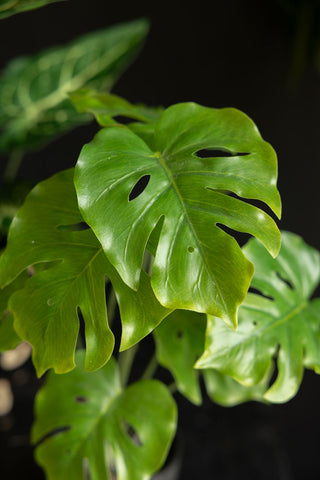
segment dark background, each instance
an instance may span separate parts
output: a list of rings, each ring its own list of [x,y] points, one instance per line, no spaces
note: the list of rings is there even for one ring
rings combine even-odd
[[[279,157],[279,188],[283,203],[283,217],[279,227],[302,235],[308,243],[319,249],[320,243],[318,212],[319,197],[320,123],[320,71],[315,63],[317,58],[319,6],[318,1],[270,0],[263,1],[233,0],[203,2],[197,1],[188,6],[183,2],[113,2],[101,0],[68,0],[31,12],[11,17],[0,22],[0,70],[13,56],[34,53],[49,46],[66,43],[85,32],[143,16],[151,19],[151,31],[141,54],[112,90],[131,101],[164,106],[183,101],[194,101],[210,107],[235,107],[244,111],[256,122],[263,137],[273,145]],[[181,479],[230,479],[249,478],[281,480],[320,479],[320,464],[318,450],[320,419],[319,406],[320,394],[320,379],[308,371],[297,396],[286,405],[269,406],[252,403],[230,409],[218,407],[205,399],[203,408],[197,408],[179,397],[179,421],[184,453]],[[42,479],[44,474],[32,463],[32,449],[27,446],[34,390],[37,382],[32,379],[27,386],[15,385],[16,402],[11,417],[11,428],[1,423],[0,478],[23,478]],[[82,145],[91,139],[96,126],[80,128],[59,139],[41,151],[25,157],[18,178],[35,182],[46,178],[57,171],[74,165]],[[0,172],[5,168],[6,158],[0,157]]]

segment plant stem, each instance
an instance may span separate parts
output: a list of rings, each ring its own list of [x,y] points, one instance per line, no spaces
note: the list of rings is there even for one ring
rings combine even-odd
[[[158,362],[156,356],[156,354],[153,354],[153,355],[142,376],[141,375],[141,379],[149,379],[153,377],[156,370],[158,366]]]
[[[14,150],[11,155],[8,161],[6,168],[4,172],[4,178],[5,182],[12,182],[15,180],[24,155],[24,152],[21,150]]]
[[[121,383],[123,387],[126,386],[128,381],[133,361],[136,353],[138,349],[138,344],[137,344],[132,347],[127,350],[126,350],[119,355],[119,361],[118,361],[120,373]]]
[[[175,382],[173,382],[169,385],[168,384],[168,389],[172,395],[173,394],[177,391],[177,386]]]

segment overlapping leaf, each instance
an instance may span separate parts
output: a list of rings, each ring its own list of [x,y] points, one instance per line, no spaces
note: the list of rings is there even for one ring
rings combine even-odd
[[[160,364],[171,372],[175,380],[177,388],[181,394],[185,395],[190,401],[198,405],[202,403],[202,398],[199,380],[199,372],[193,366],[204,351],[205,343],[206,317],[202,314],[181,310],[177,310],[168,316],[154,331],[157,358]],[[206,369],[201,371],[208,394],[212,400],[223,406],[232,406],[252,400],[263,400],[263,396],[268,387],[269,374],[257,385],[246,387],[220,372],[213,369]]]
[[[142,105],[135,105],[116,95],[112,94],[101,93],[93,90],[83,89],[72,93],[69,96],[72,102],[79,112],[80,113],[90,112],[94,115],[101,126],[109,126],[111,122],[110,118],[119,116],[134,119],[140,122],[153,123],[158,119],[163,110],[161,107],[155,108],[149,107]]]
[[[180,310],[176,310],[165,319],[154,331],[154,336],[156,344],[156,350],[157,358],[160,364],[170,370],[176,380],[177,389],[191,401],[196,404],[200,405],[202,400],[199,382],[199,372],[193,368],[196,361],[203,352],[204,348],[206,321],[205,315],[194,312]]]
[[[21,337],[33,345],[33,360],[39,375],[52,366],[60,373],[70,370],[74,365],[74,351],[79,329],[77,307],[80,307],[84,319],[87,351],[86,366],[87,370],[93,370],[103,365],[112,353],[114,341],[107,322],[105,299],[105,275],[111,280],[119,303],[123,326],[121,349],[128,348],[150,332],[171,311],[158,304],[151,287],[149,277],[144,271],[139,290],[135,293],[122,281],[116,271],[107,260],[98,241],[90,229],[83,230],[82,218],[79,212],[73,182],[73,169],[60,173],[39,184],[31,193],[13,221],[10,229],[7,248],[0,260],[0,286],[8,285],[21,272],[29,266],[43,262],[48,263],[47,267],[28,280],[24,288],[11,297],[10,308],[15,316],[15,327]]]
[[[244,299],[253,271],[252,265],[245,257],[234,239],[216,224],[223,224],[233,229],[250,233],[258,237],[273,255],[278,254],[280,235],[274,222],[266,213],[242,200],[250,197],[264,202],[279,215],[280,201],[276,185],[276,156],[269,144],[263,141],[253,122],[239,111],[232,109],[217,110],[189,103],[172,106],[164,112],[154,127],[155,152],[138,136],[129,129],[112,127],[101,130],[92,142],[84,147],[77,164],[75,181],[80,206],[86,222],[92,227],[101,243],[108,258],[128,285],[135,290],[138,286],[143,255],[149,236],[162,218],[163,222],[152,272],[152,286],[159,301],[169,308],[206,312],[222,317],[228,324],[235,324],[238,306]],[[130,198],[131,191],[141,179],[150,181],[135,199]],[[212,156],[203,159],[203,150],[212,150]],[[226,189],[243,198],[234,198],[225,194]]]
[[[46,5],[50,3],[57,2],[63,0],[0,0],[0,19],[2,19],[18,13],[27,11],[35,9]]]
[[[48,480],[78,480],[84,478],[95,480],[112,480],[115,476],[119,480],[138,480],[150,478],[151,474],[162,466],[176,430],[177,416],[175,403],[169,392],[163,384],[154,380],[140,381],[122,390],[116,363],[112,360],[100,371],[88,374],[81,367],[81,354],[77,367],[73,372],[58,376],[51,372],[47,382],[38,394],[36,401],[36,419],[32,433],[33,443],[40,443],[36,450],[36,459],[46,472]]]
[[[91,118],[86,115],[79,115],[68,98],[68,93],[86,86],[99,88],[110,89],[121,73],[134,58],[148,30],[148,23],[144,20],[138,20],[82,36],[66,46],[53,48],[45,51],[35,56],[19,58],[12,61],[4,71],[0,79],[0,150],[24,149],[36,147],[51,140],[56,134]]]
[[[309,300],[319,282],[320,276],[320,253],[304,243],[300,236],[283,231],[280,255],[274,260],[265,251],[261,244],[255,240],[250,240],[244,249],[246,255],[255,263],[255,273],[251,286],[263,294],[249,292],[239,311],[239,325],[236,332],[229,330],[216,317],[209,317],[207,330],[206,351],[196,364],[200,368],[215,368],[246,385],[253,385],[259,383],[270,369],[273,357],[277,356],[277,378],[263,397],[272,402],[284,402],[296,393],[301,381],[304,367],[320,372],[320,299]]]

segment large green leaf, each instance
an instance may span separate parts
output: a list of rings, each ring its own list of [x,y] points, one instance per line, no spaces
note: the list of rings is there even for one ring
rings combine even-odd
[[[154,331],[154,336],[156,344],[156,353],[159,363],[170,371],[175,379],[178,390],[191,401],[196,404],[201,404],[202,399],[199,382],[199,372],[193,368],[196,361],[203,352],[204,348],[206,323],[206,319],[204,314],[182,310],[176,310],[165,319]]]
[[[104,255],[100,244],[90,229],[83,230],[82,218],[79,212],[73,182],[73,169],[60,173],[41,183],[29,194],[24,205],[18,212],[10,228],[7,248],[0,260],[0,286],[6,286],[18,275],[29,266],[45,262],[48,266],[28,280],[24,288],[11,297],[10,305],[15,317],[15,327],[21,338],[29,341],[33,346],[33,360],[39,375],[52,366],[59,374],[74,368],[74,350],[78,335],[79,325],[77,308],[80,307],[84,319],[87,351],[86,366],[87,370],[93,370],[103,365],[112,353],[114,341],[107,322],[105,299],[105,275],[111,279],[119,303],[123,326],[121,349],[127,349],[150,332],[171,311],[158,304],[150,285],[150,277],[143,271],[139,290],[135,292],[124,283]]]
[[[120,379],[116,363],[112,359],[104,368],[97,372],[87,374],[80,365],[73,372],[58,376],[51,372],[47,382],[37,395],[36,402],[36,419],[32,433],[33,443],[40,443],[36,450],[36,459],[46,472],[48,480],[78,480],[86,478],[93,480],[112,480],[116,471],[116,480],[147,480],[151,474],[160,468],[164,461],[176,430],[177,416],[175,403],[169,392],[163,384],[154,380],[140,381],[123,390],[120,384]]]
[[[270,369],[273,357],[276,356],[278,372],[275,380],[263,397],[272,402],[282,402],[291,398],[297,391],[301,382],[304,366],[320,373],[320,299],[309,300],[320,280],[320,255],[318,251],[304,243],[301,237],[287,232],[283,232],[281,249],[278,257],[274,259],[267,255],[261,244],[252,238],[244,248],[246,254],[255,264],[255,273],[251,286],[258,290],[258,293],[248,293],[247,298],[239,310],[239,324],[236,332],[230,330],[215,317],[209,317],[207,329],[206,351],[196,364],[200,368],[215,368],[248,386],[259,383]]]
[[[168,308],[192,310],[211,313],[222,318],[229,324],[236,324],[236,312],[246,294],[254,268],[245,257],[234,238],[224,232],[217,224],[223,224],[233,229],[250,233],[258,237],[273,255],[278,254],[280,235],[275,223],[266,213],[244,201],[244,198],[259,199],[280,215],[280,200],[276,185],[276,156],[270,145],[263,141],[254,123],[244,114],[234,109],[210,109],[190,102],[170,107],[161,116],[155,126],[154,151],[138,136],[129,129],[113,126],[101,130],[90,144],[84,146],[77,164],[75,180],[80,207],[86,222],[92,227],[102,245],[107,256],[125,282],[133,289],[138,288],[143,255],[149,236],[160,220],[164,218],[152,272],[152,286],[159,301]],[[135,199],[130,198],[131,191],[141,179],[149,179],[147,186]],[[212,157],[202,159],[203,151],[212,150]],[[225,194],[226,189],[243,198],[236,198]],[[228,158],[222,158],[227,151]]]
[[[63,0],[0,0],[0,19],[2,19],[18,13],[27,11],[35,9],[46,5],[50,3],[57,2]]]
[[[84,121],[90,120],[90,116],[78,114],[68,97],[68,93],[86,86],[106,89],[110,89],[123,71],[134,58],[148,30],[148,23],[144,20],[138,20],[128,23],[122,24],[100,31],[88,34],[73,41],[68,46],[52,48],[34,56],[18,58],[11,62],[3,72],[0,78],[0,102],[1,106],[0,117],[0,150],[24,149],[38,147],[50,140],[56,135]]]

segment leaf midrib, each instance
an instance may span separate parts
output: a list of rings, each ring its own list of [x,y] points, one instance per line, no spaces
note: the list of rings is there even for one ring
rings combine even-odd
[[[171,184],[181,206],[190,229],[197,245],[202,258],[208,272],[214,278],[215,284],[217,287],[217,292],[219,296],[220,301],[224,308],[226,314],[228,311],[228,309],[218,283],[215,275],[212,271],[208,263],[204,252],[201,244],[202,242],[198,240],[195,230],[190,219],[184,203],[183,197],[181,195],[177,185],[174,178],[166,164],[166,157],[161,155],[161,153],[156,153],[155,157],[160,165],[164,171],[168,179],[170,184]]]

